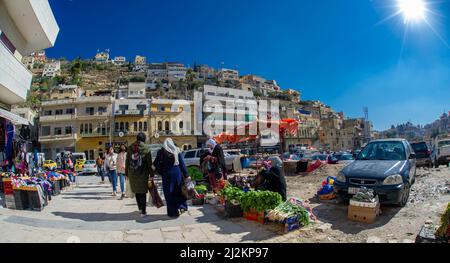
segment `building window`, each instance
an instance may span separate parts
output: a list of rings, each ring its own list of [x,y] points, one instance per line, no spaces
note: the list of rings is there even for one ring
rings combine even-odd
[[[83,134],[84,132],[84,124],[81,124],[80,127],[80,134]]]
[[[125,124],[125,131],[128,131],[129,129],[129,124],[127,121]]]
[[[74,109],[66,109],[66,114],[71,115],[75,114],[74,113]]]
[[[124,131],[125,126],[124,128],[124,122],[120,122],[120,131]]]
[[[50,134],[50,126],[43,126],[41,131],[41,135],[44,136],[49,136]]]
[[[65,134],[72,134],[72,127],[68,126],[66,127],[65,128]]]
[[[148,129],[148,123],[146,122],[143,123],[144,127],[144,128],[145,133]]]
[[[166,131],[170,130],[170,125],[169,121],[166,121],[165,124],[165,129]]]
[[[58,127],[54,128],[54,135],[62,135],[62,129],[63,128]]]
[[[92,125],[90,122],[89,127],[89,134],[92,134]]]
[[[158,121],[158,131],[161,131],[163,126],[162,121]]]
[[[63,115],[63,110],[61,109],[57,109],[59,110],[55,110],[55,115]]]
[[[98,107],[98,111],[100,114],[108,112],[107,111],[107,107]]]
[[[119,130],[119,123],[117,122],[115,122],[115,131],[118,132]]]
[[[134,132],[137,132],[138,130],[138,126],[137,122],[134,122]]]
[[[142,122],[139,122],[139,131],[142,131],[143,130],[143,126]]]
[[[48,110],[44,111],[44,116],[52,116],[52,111],[51,110]]]
[[[86,114],[89,115],[94,115],[94,111],[95,111],[94,107],[87,107],[86,110]]]
[[[183,121],[180,121],[179,126],[180,129],[183,129],[184,125]]]

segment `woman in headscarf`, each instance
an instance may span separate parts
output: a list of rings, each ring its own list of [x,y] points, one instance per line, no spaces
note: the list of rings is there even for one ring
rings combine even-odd
[[[263,161],[263,168],[259,174],[258,174],[253,186],[258,190],[275,192],[279,193],[282,197],[283,201],[286,201],[287,197],[286,185],[286,181],[284,176],[281,171],[280,167],[276,166],[272,166],[271,161]]]
[[[167,213],[169,217],[175,218],[188,209],[186,199],[182,194],[182,189],[184,181],[182,177],[189,179],[189,177],[183,158],[182,158],[180,149],[176,146],[171,138],[166,139],[162,148],[158,152],[154,164],[157,172],[162,178],[164,196],[167,204]]]
[[[203,160],[203,161],[207,167],[207,171],[211,188],[216,194],[220,190],[219,187],[218,181],[222,180],[226,180],[226,174],[227,170],[223,150],[217,142],[213,139],[209,139],[206,144],[208,152],[207,156]]]
[[[126,158],[125,168],[125,172],[126,178],[130,180],[131,191],[135,194],[138,207],[141,213],[141,217],[145,217],[147,215],[146,210],[147,203],[146,202],[146,195],[148,191],[148,186],[149,176],[154,178],[154,172],[152,166],[151,148],[146,144],[146,135],[143,133],[139,133],[137,136],[137,141],[128,147]]]

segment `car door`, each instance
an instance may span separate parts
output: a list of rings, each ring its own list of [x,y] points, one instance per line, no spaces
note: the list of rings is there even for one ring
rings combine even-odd
[[[409,142],[406,142],[406,149],[409,166],[409,182],[411,186],[414,181],[415,181],[416,169],[416,158],[410,158],[413,153],[415,155],[414,149],[413,151],[411,144],[410,146]]]

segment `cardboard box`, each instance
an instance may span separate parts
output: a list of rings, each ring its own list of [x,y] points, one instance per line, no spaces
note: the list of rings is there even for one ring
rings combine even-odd
[[[350,205],[348,211],[348,218],[349,220],[361,222],[370,224],[375,222],[376,218],[379,214],[380,210],[380,205],[379,203],[374,207],[366,207],[356,206]]]

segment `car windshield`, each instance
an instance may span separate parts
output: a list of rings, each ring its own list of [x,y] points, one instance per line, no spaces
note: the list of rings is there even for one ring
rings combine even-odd
[[[446,140],[444,141],[440,141],[438,144],[439,147],[450,146],[450,140]]]
[[[428,149],[427,144],[425,143],[416,143],[411,145],[414,151],[427,151]]]
[[[89,160],[84,163],[86,164],[95,164],[95,161],[91,160]]]
[[[358,156],[357,160],[406,160],[406,156],[404,146],[401,141],[382,141],[378,142],[374,142],[370,143],[362,150]]]

